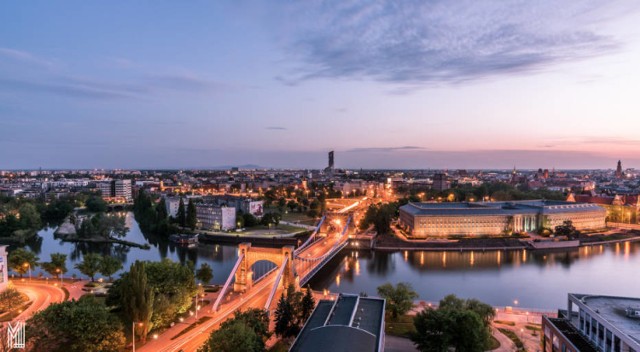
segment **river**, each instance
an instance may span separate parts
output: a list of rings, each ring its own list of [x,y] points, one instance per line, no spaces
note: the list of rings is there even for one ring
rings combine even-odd
[[[526,251],[448,252],[414,251],[382,252],[363,250],[356,251],[345,250],[328,263],[310,282],[311,287],[318,290],[327,289],[332,292],[365,293],[375,295],[377,286],[385,283],[410,282],[423,301],[437,301],[451,292],[463,298],[474,297],[496,306],[516,306],[552,310],[566,306],[567,292],[603,294],[626,296],[640,296],[640,242],[583,247],[577,250],[548,253]],[[95,244],[63,242],[53,237],[54,228],[45,229],[39,232],[40,238],[27,246],[36,252],[42,261],[48,261],[51,253],[60,252],[68,255],[67,276],[80,273],[72,266],[81,260],[83,253],[94,252],[118,257],[127,269],[136,260],[156,261],[166,258],[184,263],[187,259],[192,261],[198,266],[205,261],[213,268],[214,276],[213,283],[221,284],[225,281],[237,258],[236,245],[199,244],[196,248],[185,248],[177,246],[164,239],[142,233],[131,213],[127,213],[126,221],[129,231],[124,239],[142,244],[147,242],[152,248],[147,250],[120,245]],[[268,263],[259,263],[254,269],[256,278],[273,266]],[[34,276],[40,271],[34,270]]]

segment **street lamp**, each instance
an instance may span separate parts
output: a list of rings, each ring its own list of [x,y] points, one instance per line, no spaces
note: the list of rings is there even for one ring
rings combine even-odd
[[[135,352],[135,329],[136,323],[134,320],[132,323],[132,352]],[[137,325],[141,327],[143,326],[143,324],[142,322],[138,322]]]
[[[56,272],[60,278],[60,283],[62,286],[63,282],[62,276],[61,274],[61,270],[60,268],[56,268]]]
[[[31,276],[30,263],[26,262],[23,265],[23,267],[28,268],[29,276],[29,280],[30,282],[32,278]]]

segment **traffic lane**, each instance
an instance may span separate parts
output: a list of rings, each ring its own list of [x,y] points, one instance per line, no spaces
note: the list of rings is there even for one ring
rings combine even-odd
[[[65,294],[63,290],[56,286],[31,282],[12,281],[17,290],[26,294],[33,303],[23,312],[17,316],[14,320],[27,320],[34,314],[39,311],[43,310],[53,303],[58,303],[64,301]]]
[[[255,307],[264,307],[268,295],[276,277],[275,273],[271,273],[269,278],[265,278],[254,287],[254,291],[248,294],[248,297],[238,298],[229,303],[223,304],[220,308],[219,312],[214,315],[214,317],[195,329],[186,333],[173,342],[171,338],[185,328],[175,332],[166,332],[161,335],[159,339],[150,341],[144,346],[138,349],[141,352],[147,351],[152,352],[161,352],[178,351],[182,349],[185,351],[195,350],[206,341],[210,333],[222,322],[232,315],[236,310],[244,308],[248,306]],[[184,348],[188,345],[190,349]]]

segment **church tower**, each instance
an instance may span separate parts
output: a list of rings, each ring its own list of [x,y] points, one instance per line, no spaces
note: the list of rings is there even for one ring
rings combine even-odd
[[[621,179],[623,176],[621,161],[619,160],[617,164],[616,172],[615,174],[616,178]]]

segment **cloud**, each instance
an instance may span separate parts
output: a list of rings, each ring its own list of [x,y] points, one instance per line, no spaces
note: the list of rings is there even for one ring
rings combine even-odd
[[[81,77],[64,73],[50,74],[45,76],[24,74],[22,72],[12,77],[0,77],[0,90],[42,93],[74,98],[103,99],[139,99],[146,98],[166,92],[196,93],[200,94],[211,93],[219,93],[228,89],[235,89],[235,87],[211,80],[183,74],[149,75],[111,80],[93,77]]]
[[[49,68],[55,67],[52,61],[41,58],[31,53],[24,51],[10,48],[0,47],[0,57],[9,58],[9,59],[23,63]]]
[[[623,137],[612,137],[590,136],[577,136],[573,137],[563,138],[552,140],[547,144],[542,146],[548,148],[563,146],[590,145],[605,145],[628,146],[640,146],[640,139],[627,138]]]
[[[347,152],[358,153],[365,152],[386,152],[403,151],[422,150],[426,149],[421,147],[415,146],[403,146],[399,147],[375,147],[359,148],[355,148],[344,151]]]
[[[288,74],[276,78],[285,84],[294,85],[304,80],[320,78],[368,79],[406,85],[457,83],[495,76],[519,74],[543,71],[559,64],[609,54],[621,48],[622,44],[616,37],[592,29],[597,26],[601,28],[611,19],[637,10],[637,6],[620,1],[596,0],[558,3],[552,0],[530,1],[438,1],[369,1],[318,0],[293,2],[281,13],[293,21],[283,21],[279,32],[286,47],[302,64]]]
[[[16,90],[29,92],[44,93],[75,98],[106,99],[129,98],[134,97],[130,89],[113,89],[108,86],[98,82],[86,83],[73,82],[72,80],[64,79],[49,82],[36,80],[32,81],[19,79],[10,79],[0,78],[0,90],[14,91]]]
[[[270,130],[287,130],[287,128],[286,127],[276,126],[268,126],[270,127],[266,127],[265,129]]]
[[[162,89],[189,92],[200,92],[221,91],[225,88],[230,88],[228,85],[210,80],[198,77],[196,75],[188,74],[168,74],[166,75],[158,75],[146,77],[146,81],[153,87],[164,88]]]

